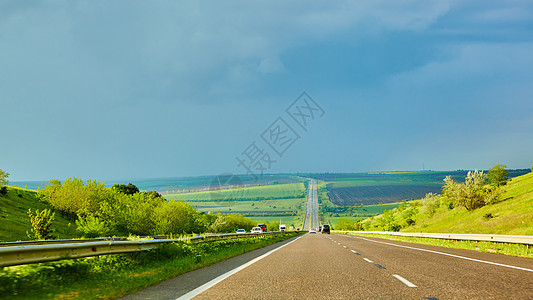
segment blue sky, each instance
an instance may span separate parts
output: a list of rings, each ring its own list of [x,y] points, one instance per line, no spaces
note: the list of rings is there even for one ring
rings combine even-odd
[[[236,160],[252,142],[275,160],[265,172],[356,172],[390,170],[421,170],[485,169],[502,162],[511,168],[527,168],[533,163],[533,4],[529,1],[314,1],[227,1],[4,1],[0,2],[0,168],[11,173],[10,180],[44,180],[76,176],[103,180],[110,179],[188,176],[247,172]],[[281,157],[277,156],[260,136],[280,116],[301,136]],[[285,110],[305,90],[326,113],[309,121],[307,132],[292,122]]]

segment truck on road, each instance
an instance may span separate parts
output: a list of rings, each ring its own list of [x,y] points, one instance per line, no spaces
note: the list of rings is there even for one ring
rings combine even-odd
[[[260,223],[256,226],[259,227],[260,227],[262,231],[263,232],[267,232],[267,227],[265,223]]]

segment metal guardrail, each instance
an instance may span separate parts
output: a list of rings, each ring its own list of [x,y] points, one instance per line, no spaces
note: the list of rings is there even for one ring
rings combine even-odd
[[[345,233],[353,233],[374,234],[389,235],[410,237],[433,238],[439,239],[458,240],[481,241],[499,242],[506,243],[526,244],[533,245],[533,236],[519,235],[509,235],[487,234],[462,234],[440,233],[422,233],[400,232],[367,231],[339,231],[335,230],[334,232]]]
[[[53,261],[65,259],[70,259],[102,255],[124,253],[142,251],[153,249],[161,244],[177,242],[184,242],[197,243],[209,241],[250,237],[257,237],[267,234],[280,234],[286,232],[267,232],[259,234],[254,234],[250,233],[238,234],[234,233],[205,235],[191,237],[170,239],[130,240],[126,238],[78,240],[64,240],[59,243],[56,241],[36,241],[37,245],[24,242],[7,243],[12,245],[0,247],[0,267]]]

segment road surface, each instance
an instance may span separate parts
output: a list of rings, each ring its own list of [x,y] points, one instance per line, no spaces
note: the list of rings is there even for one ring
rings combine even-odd
[[[310,179],[308,187],[308,198],[306,204],[306,216],[304,221],[303,230],[309,231],[313,227],[316,231],[319,226],[318,211],[317,184],[315,179]]]
[[[533,260],[502,255],[399,242],[380,239],[331,234],[307,234],[297,239],[286,242],[283,247],[258,260],[252,257],[260,257],[281,244],[253,253],[248,253],[212,266],[182,275],[158,285],[126,297],[128,299],[183,299],[194,297],[198,299],[404,299],[533,299]]]

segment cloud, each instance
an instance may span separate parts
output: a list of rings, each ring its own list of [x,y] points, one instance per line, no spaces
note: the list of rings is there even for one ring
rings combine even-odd
[[[384,1],[344,1],[333,3],[325,1],[311,3],[306,1],[286,2],[242,2],[234,4],[214,2],[186,2],[164,1],[148,3],[142,1],[132,2],[97,2],[90,1],[69,2],[46,1],[34,6],[10,2],[9,9],[0,20],[3,37],[0,47],[3,51],[3,76],[16,86],[24,81],[39,82],[48,88],[39,89],[41,97],[48,96],[48,100],[57,99],[62,86],[70,99],[75,99],[73,90],[89,94],[104,90],[91,98],[104,102],[129,101],[152,94],[154,99],[167,99],[171,101],[181,101],[185,99],[212,100],[214,91],[230,82],[232,88],[245,90],[252,84],[261,84],[262,76],[284,72],[284,63],[278,58],[289,49],[328,37],[339,31],[365,26],[371,22],[373,30],[421,30],[428,26],[448,10],[447,4],[422,1],[404,1],[394,4]]]

